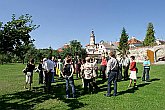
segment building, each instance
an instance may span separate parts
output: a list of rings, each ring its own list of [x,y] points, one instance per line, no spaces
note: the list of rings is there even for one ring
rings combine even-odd
[[[95,57],[100,58],[102,55],[107,56],[109,52],[113,50],[114,52],[115,48],[112,44],[111,42],[107,42],[103,41],[103,40],[98,43],[95,43],[95,37],[93,29],[90,35],[90,40],[89,44],[88,44],[85,46],[86,50],[88,56],[92,56]]]
[[[130,47],[130,48],[141,47],[143,45],[141,41],[136,39],[137,38],[133,37],[129,40],[128,39],[128,43]]]

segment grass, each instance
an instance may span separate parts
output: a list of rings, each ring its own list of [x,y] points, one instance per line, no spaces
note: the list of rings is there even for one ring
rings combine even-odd
[[[33,91],[28,91],[23,89],[25,78],[22,71],[25,65],[21,64],[8,64],[4,65],[0,65],[0,110],[25,110],[29,109],[40,110],[50,110],[48,109],[57,110],[113,110],[133,110],[131,109],[140,110],[165,110],[165,94],[164,96],[165,88],[165,65],[152,65],[151,69],[150,74],[151,83],[145,83],[141,81],[142,71],[142,65],[138,64],[139,73],[138,74],[139,80],[138,78],[137,84],[138,88],[136,89],[133,88],[129,89],[127,87],[130,81],[122,81],[118,82],[118,97],[105,97],[104,95],[107,90],[107,81],[103,82],[99,77],[97,80],[98,85],[100,89],[97,94],[92,94],[82,95],[81,80],[75,80],[76,89],[78,98],[74,99],[65,99],[65,82],[60,80],[56,80],[57,82],[52,85],[54,91],[50,94],[45,94],[43,91],[43,85],[38,85],[38,74],[36,73],[34,74],[33,85]]]

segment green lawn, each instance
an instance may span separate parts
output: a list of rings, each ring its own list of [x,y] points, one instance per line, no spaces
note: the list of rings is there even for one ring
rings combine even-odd
[[[21,64],[7,64],[5,65],[0,65],[0,110],[21,110],[21,109],[25,110],[29,109],[42,110],[50,110],[48,109],[57,110],[75,110],[79,109],[84,110],[137,110],[165,110],[165,94],[164,96],[165,90],[165,65],[152,65],[150,73],[151,83],[145,83],[141,81],[142,66],[139,63],[138,67],[139,69],[137,85],[139,87],[136,89],[128,89],[127,87],[130,81],[124,81],[118,82],[118,97],[105,97],[104,95],[107,89],[107,82],[103,82],[98,77],[97,81],[100,88],[99,92],[96,94],[85,95],[81,95],[82,90],[81,85],[81,80],[75,80],[76,89],[78,97],[77,99],[65,99],[65,82],[56,79],[57,82],[53,84],[53,92],[50,94],[45,94],[43,91],[43,86],[38,84],[38,74],[36,73],[34,74],[33,85],[33,91],[28,91],[23,88],[25,80],[22,70],[25,65]]]

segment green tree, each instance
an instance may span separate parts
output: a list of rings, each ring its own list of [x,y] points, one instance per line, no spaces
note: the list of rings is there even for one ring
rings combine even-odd
[[[123,56],[128,54],[129,48],[128,39],[129,37],[127,33],[126,32],[125,28],[123,26],[123,28],[120,39],[119,45],[117,49],[118,52],[119,50],[119,54],[123,57]]]
[[[8,22],[2,26],[1,31],[2,35],[0,37],[0,50],[1,54],[8,54],[12,53],[16,54],[24,63],[24,59],[23,54],[24,54],[28,51],[27,47],[29,44],[34,42],[34,39],[31,38],[30,33],[34,30],[40,26],[38,25],[34,25],[33,23],[32,16],[28,15],[30,14],[22,15],[18,18],[17,19],[14,13],[12,16],[12,20]]]
[[[83,48],[82,47],[81,42],[80,42],[76,40],[72,40],[67,48],[63,48],[63,52],[60,53],[60,55],[63,59],[64,58],[68,55],[70,55],[74,58],[77,56],[81,57],[79,58],[84,58],[86,55],[86,50]]]
[[[154,36],[155,33],[153,24],[151,22],[148,24],[146,36],[143,43],[144,46],[151,46],[155,45],[155,34]]]

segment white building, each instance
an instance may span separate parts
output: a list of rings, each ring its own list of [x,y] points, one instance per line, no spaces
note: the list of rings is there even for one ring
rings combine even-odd
[[[94,56],[99,58],[102,54],[103,55],[107,56],[107,54],[111,51],[115,49],[115,47],[111,45],[113,44],[110,42],[104,42],[103,40],[98,43],[95,43],[95,37],[93,29],[90,35],[90,43],[86,45],[86,51],[89,57],[90,56]]]

